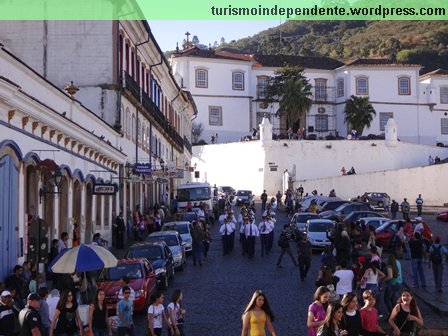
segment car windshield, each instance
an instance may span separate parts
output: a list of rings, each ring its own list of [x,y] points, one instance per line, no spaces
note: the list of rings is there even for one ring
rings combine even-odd
[[[150,245],[146,246],[131,247],[126,255],[126,258],[146,258],[149,260],[153,260],[162,259],[162,251],[160,246],[154,245],[153,246]]]
[[[249,191],[245,190],[241,190],[237,192],[237,196],[248,196],[252,193]]]
[[[395,227],[396,227],[395,223],[386,222],[384,223],[377,228],[376,231],[383,231],[387,229],[391,229],[395,231]]]
[[[310,223],[308,227],[308,231],[313,232],[326,232],[327,230],[330,226],[330,224],[322,222],[319,222],[315,223]]]
[[[306,215],[300,215],[296,216],[296,223],[305,223],[310,219],[318,219],[319,217],[319,215],[315,214],[310,214]]]
[[[223,186],[222,188],[223,192],[228,193],[234,192],[232,191],[235,190],[231,187],[227,186]]]
[[[344,204],[343,204],[337,207],[334,211],[336,212],[340,212],[344,210],[347,206],[348,206],[350,205],[346,203]]]
[[[147,241],[163,241],[169,246],[178,246],[179,244],[178,240],[177,240],[176,236],[172,235],[162,235],[158,236],[152,236],[147,237]]]
[[[197,188],[192,188],[178,189],[177,192],[177,198],[178,202],[182,202],[207,200],[211,198],[210,188],[208,187],[199,187]]]
[[[124,275],[131,279],[139,279],[143,277],[143,276],[140,264],[134,263],[136,264],[122,264],[112,268],[105,268],[101,273],[99,279],[102,280],[110,280],[115,281],[120,280]]]
[[[195,213],[183,213],[182,215],[181,213],[180,219],[183,221],[189,221],[190,223],[194,220],[197,220],[197,214]]]
[[[188,234],[189,232],[188,228],[188,224],[178,224],[174,225],[163,226],[161,231],[167,231],[174,230],[178,232],[180,234]]]

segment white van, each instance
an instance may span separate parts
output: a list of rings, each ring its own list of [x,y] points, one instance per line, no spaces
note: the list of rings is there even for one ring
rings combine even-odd
[[[191,183],[182,184],[177,187],[177,195],[178,209],[181,211],[187,207],[189,202],[193,208],[198,207],[200,203],[205,204],[205,210],[207,217],[212,216],[213,203],[213,199],[210,183],[189,182]]]

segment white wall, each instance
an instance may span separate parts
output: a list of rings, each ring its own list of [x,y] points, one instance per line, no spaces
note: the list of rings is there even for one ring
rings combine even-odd
[[[367,191],[378,192],[386,192],[400,204],[405,197],[413,205],[418,194],[422,194],[425,205],[431,205],[440,206],[448,202],[448,189],[445,182],[448,181],[448,169],[447,164],[436,165],[379,172],[346,176],[339,176],[328,178],[296,181],[293,188],[298,188],[301,184],[308,193],[315,189],[320,193],[327,195],[331,189],[335,189],[337,196],[346,199],[360,195]]]
[[[201,146],[193,146],[193,164],[197,162],[197,170],[201,170],[201,182],[206,172],[208,183],[222,185],[230,185],[237,189],[248,188],[258,195],[264,188],[271,195],[283,189],[282,177],[285,170],[294,175],[294,180],[299,181],[339,176],[342,165],[348,170],[353,166],[358,174],[424,166],[428,164],[428,156],[448,157],[448,149],[438,147],[399,142],[397,147],[386,147],[383,141],[309,141],[284,140],[280,141],[268,141],[264,143],[258,141]],[[271,171],[271,167],[276,167],[277,171]]]

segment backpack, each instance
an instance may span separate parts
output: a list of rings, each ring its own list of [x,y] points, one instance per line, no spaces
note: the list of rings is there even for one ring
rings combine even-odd
[[[437,264],[441,264],[442,262],[442,255],[441,250],[442,246],[436,247],[433,244],[433,248],[431,253],[430,254],[430,259],[432,263]]]

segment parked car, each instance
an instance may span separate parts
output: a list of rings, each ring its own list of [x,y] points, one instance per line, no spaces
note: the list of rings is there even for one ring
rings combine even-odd
[[[135,298],[133,308],[134,312],[141,312],[145,311],[148,302],[151,295],[157,287],[157,281],[154,269],[149,261],[145,258],[134,258],[130,259],[120,259],[116,267],[108,268],[104,268],[100,274],[97,283],[98,288],[104,290],[106,295],[105,299],[109,313],[115,312],[118,299],[118,294],[123,285],[120,279],[124,276],[127,276],[130,280],[129,285],[135,292]]]
[[[364,194],[360,196],[360,198],[357,197],[350,199],[354,201],[359,201],[365,199],[371,206],[376,207],[383,208],[385,204],[390,205],[391,200],[389,195],[387,193],[381,192],[365,192]]]
[[[191,223],[194,221],[197,221],[198,219],[197,213],[194,211],[181,211],[183,212],[179,212],[177,217],[178,219],[178,221],[187,221]]]
[[[405,222],[401,220],[390,220],[379,227],[375,230],[376,240],[377,245],[385,247],[389,247],[396,232],[397,232],[399,223],[405,224]],[[427,223],[423,222],[424,229],[422,233],[423,238],[429,241],[432,241],[432,231]],[[415,219],[411,221],[413,230],[416,224]]]
[[[311,219],[307,221],[306,230],[307,238],[311,245],[313,249],[322,249],[327,246],[331,245],[331,241],[327,237],[327,231],[331,230],[335,225],[332,220],[324,219]]]
[[[361,222],[361,224],[366,226],[367,227],[372,226],[376,229],[386,222],[390,221],[390,219],[385,217],[363,217],[365,218],[361,218],[357,219]]]
[[[448,210],[444,210],[444,211],[439,212],[436,217],[437,219],[438,220],[448,222]]]
[[[329,200],[325,202],[320,209],[320,212],[322,212],[330,210],[334,210],[338,207],[344,204],[349,203],[349,201],[343,200]]]
[[[345,224],[352,222],[355,222],[361,218],[370,217],[384,217],[383,215],[377,212],[371,211],[353,211],[345,217],[343,221]]]
[[[329,201],[341,201],[341,199],[337,197],[319,196],[309,196],[299,202],[303,211],[307,211],[311,205],[312,201],[315,201],[317,206],[317,210],[320,211],[325,203]]]
[[[308,220],[313,219],[319,219],[320,217],[318,214],[306,212],[297,212],[299,213],[295,213],[291,219],[290,224],[291,226],[294,230],[296,236],[300,236],[300,234],[306,231],[306,225]]]
[[[185,248],[185,243],[182,242],[182,239],[178,232],[173,230],[171,231],[161,231],[152,233],[146,237],[146,241],[151,242],[163,241],[167,244],[171,251],[173,256],[174,263],[175,269],[183,270],[183,267],[186,261]]]
[[[230,196],[235,195],[236,191],[233,187],[229,186],[219,186],[218,189],[218,196],[221,197],[221,195],[228,196]]]
[[[170,279],[174,278],[174,262],[171,251],[164,241],[159,242],[139,242],[129,247],[125,254],[125,258],[145,258],[150,261],[155,271],[157,279],[157,285],[162,289],[168,288],[169,282]]]
[[[176,221],[174,222],[168,222],[164,224],[163,225],[161,231],[173,231],[171,230],[177,231],[180,235],[182,239],[182,240],[185,244],[185,252],[187,253],[192,251],[192,245],[191,226],[192,224],[188,221]]]
[[[325,219],[335,220],[335,221],[339,222],[343,221],[345,217],[349,214],[354,211],[371,211],[373,210],[369,204],[367,203],[358,203],[355,202],[351,203],[347,203],[343,204],[334,210],[325,211],[320,213],[320,216]]]
[[[251,202],[253,198],[252,191],[248,190],[238,190],[236,194],[236,204],[237,206],[242,205],[249,205]]]

